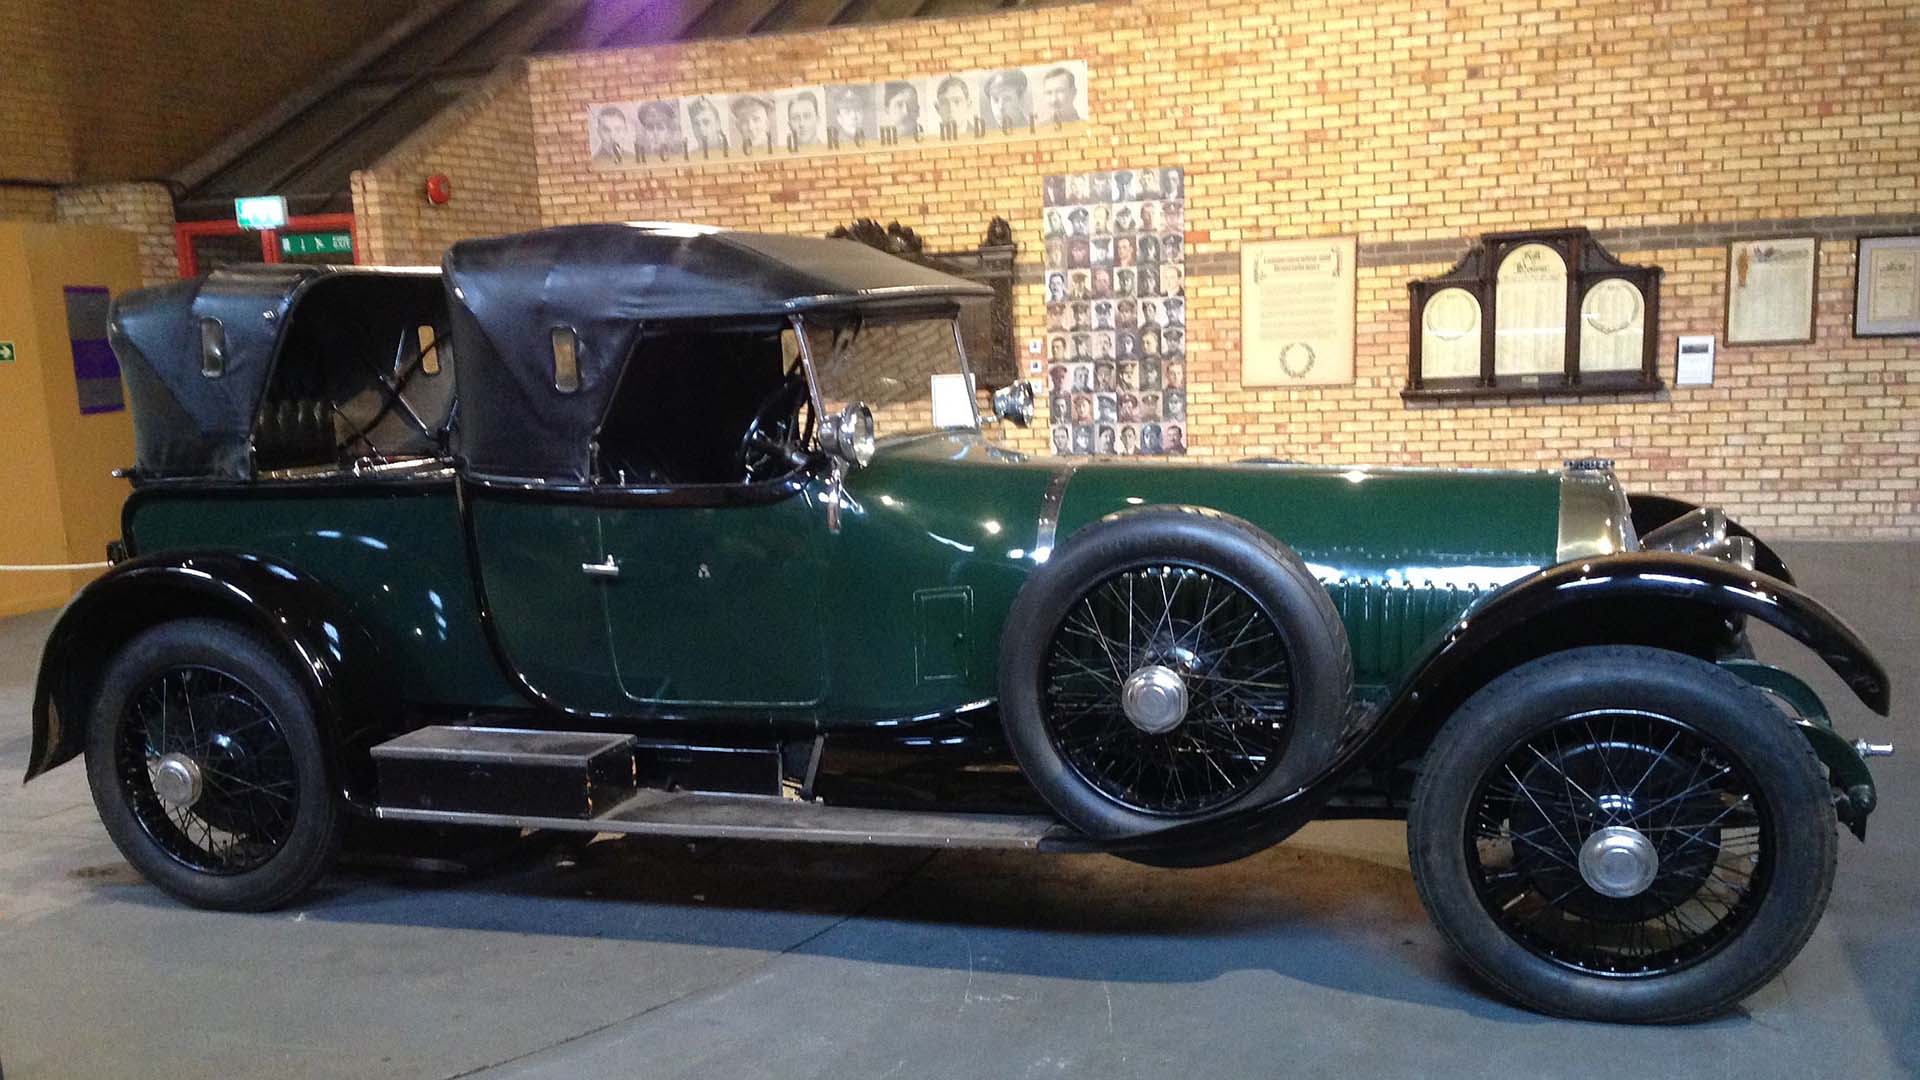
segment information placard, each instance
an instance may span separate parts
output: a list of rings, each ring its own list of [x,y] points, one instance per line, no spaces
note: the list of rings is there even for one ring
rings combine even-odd
[[[1241,257],[1242,341],[1242,385],[1270,387],[1350,384],[1353,380],[1357,237],[1345,237],[1257,242],[1244,246]]]

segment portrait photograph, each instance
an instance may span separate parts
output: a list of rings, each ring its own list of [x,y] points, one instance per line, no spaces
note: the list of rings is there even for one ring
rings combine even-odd
[[[876,89],[872,84],[828,86],[824,94],[827,105],[827,128],[826,139],[829,146],[860,145],[876,139],[878,131]]]
[[[637,127],[636,150],[638,158],[650,161],[684,160],[687,156],[688,138],[682,115],[676,101],[650,101],[639,104],[636,111]]]
[[[967,74],[957,73],[940,78],[935,84],[933,99],[936,126],[943,139],[955,139],[976,129],[978,119],[977,86]]]
[[[1028,127],[1032,117],[1032,97],[1026,73],[1020,69],[1006,69],[989,74],[982,89],[981,118],[987,130],[1001,132]]]
[[[821,90],[814,88],[806,88],[774,95],[776,110],[781,126],[781,138],[789,153],[803,153],[823,145],[825,136],[825,114]]]
[[[720,103],[724,98],[701,96],[685,100],[685,124],[690,134],[690,146],[694,152],[706,156],[727,156],[730,152],[731,144],[727,134]]]
[[[619,105],[606,105],[598,108],[593,112],[590,133],[592,158],[596,163],[622,165],[632,160],[636,152],[634,126],[624,107]]]
[[[728,104],[732,123],[733,143],[746,155],[769,155],[775,152],[776,142],[774,131],[774,104],[770,97],[751,95],[734,95]]]
[[[1045,68],[1040,80],[1041,112],[1040,123],[1052,126],[1078,123],[1085,117],[1087,110],[1086,92],[1083,66],[1058,65]]]

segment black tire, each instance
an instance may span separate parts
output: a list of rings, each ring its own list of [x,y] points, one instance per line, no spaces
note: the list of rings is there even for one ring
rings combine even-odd
[[[87,769],[93,797],[107,831],[123,855],[152,883],[189,904],[212,909],[254,911],[284,906],[310,889],[334,863],[345,831],[345,814],[329,772],[327,751],[308,696],[281,653],[259,637],[234,624],[210,619],[185,619],[159,625],[132,638],[108,664],[87,733]],[[201,745],[207,795],[183,810],[169,810],[159,799],[145,769],[161,742],[171,746]],[[188,735],[147,729],[155,695],[184,694],[193,679],[192,700],[214,701]],[[250,721],[223,728],[227,714],[236,710]],[[202,824],[209,828],[204,841],[193,837]],[[236,778],[244,771],[255,784]]]
[[[1570,1018],[1659,1024],[1704,1018],[1727,1009],[1777,976],[1805,945],[1825,907],[1835,875],[1836,822],[1827,782],[1809,744],[1760,691],[1711,663],[1657,648],[1602,646],[1568,650],[1522,665],[1487,684],[1452,715],[1427,752],[1409,821],[1409,856],[1418,893],[1442,936],[1494,987],[1529,1008]],[[1602,896],[1582,870],[1578,856],[1610,823],[1644,828],[1660,855],[1652,882],[1626,898]],[[1499,867],[1503,843],[1512,861]]]
[[[1211,512],[1178,508],[1147,508],[1118,515],[1078,530],[1030,577],[1012,607],[1003,631],[999,662],[1001,716],[1014,755],[1037,792],[1067,821],[1093,837],[1112,838],[1137,835],[1212,817],[1295,790],[1324,770],[1334,757],[1352,699],[1352,664],[1343,625],[1326,591],[1291,550],[1243,520]],[[1049,707],[1049,656],[1071,613],[1109,583],[1130,575],[1162,571],[1206,581],[1209,588],[1236,590],[1231,602],[1245,606],[1248,618],[1265,617],[1261,634],[1275,642],[1281,672],[1290,682],[1285,705],[1263,715],[1257,732],[1273,739],[1264,751],[1245,755],[1246,773],[1213,797],[1182,808],[1146,805],[1091,774],[1062,748]],[[1117,688],[1100,722],[1115,725],[1115,740],[1198,739],[1195,717],[1161,736],[1143,735],[1120,719]],[[1220,659],[1205,671],[1188,670],[1198,687],[1220,666]],[[1240,645],[1214,643],[1221,659]],[[1116,678],[1125,663],[1109,655]],[[1173,758],[1164,741],[1152,746]]]

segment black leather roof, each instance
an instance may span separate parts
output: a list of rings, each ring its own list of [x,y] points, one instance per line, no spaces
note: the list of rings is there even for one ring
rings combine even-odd
[[[564,226],[499,238],[457,242],[445,257],[461,405],[454,447],[479,472],[577,482],[589,478],[589,448],[643,323],[689,319],[778,323],[795,314],[952,315],[963,300],[992,297],[992,289],[881,252],[856,241],[724,231],[699,226],[637,223]],[[578,389],[562,394],[554,385],[552,333],[571,328],[577,340]]]

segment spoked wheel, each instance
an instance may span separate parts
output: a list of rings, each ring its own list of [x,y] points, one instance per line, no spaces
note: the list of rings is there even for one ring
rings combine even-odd
[[[1193,815],[1216,809],[1251,791],[1278,764],[1290,732],[1293,682],[1291,658],[1275,621],[1245,589],[1215,573],[1195,567],[1162,563],[1128,569],[1106,578],[1080,598],[1059,625],[1048,653],[1045,704],[1054,745],[1082,780],[1126,808],[1148,814]]]
[[[1545,957],[1595,975],[1674,973],[1710,955],[1751,921],[1772,869],[1774,831],[1752,776],[1725,748],[1674,718],[1641,712],[1600,711],[1567,718],[1517,746],[1480,785],[1468,858],[1482,906],[1509,935]]]
[[[239,874],[266,864],[292,834],[298,811],[299,774],[294,766],[293,751],[273,712],[244,683],[212,667],[183,666],[160,670],[135,692],[120,728],[115,755],[116,781],[146,836],[170,856],[195,871],[212,874]]]
[[[1245,522],[1212,513],[1153,508],[1124,514],[1080,529],[1029,579],[1010,613],[1001,644],[1002,719],[1016,757],[1040,794],[1067,820],[1095,837],[1131,836],[1213,816],[1298,787],[1330,760],[1347,713],[1352,677],[1344,630],[1330,599],[1297,556]]]
[[[1410,823],[1409,842],[1416,883],[1438,926],[1476,969],[1523,1002],[1541,1010],[1596,1019],[1651,1021],[1687,1019],[1721,1010],[1756,989],[1788,964],[1816,925],[1832,881],[1835,822],[1824,779],[1807,743],[1763,696],[1739,679],[1704,661],[1653,649],[1609,647],[1571,650],[1521,667],[1489,684],[1455,714],[1429,750]]]
[[[333,861],[343,828],[310,703],[277,651],[234,625],[206,620],[185,620],[153,628],[134,638],[115,658],[103,680],[88,732],[88,775],[103,822],[122,853],[155,884],[192,903],[217,908],[260,909],[284,904],[312,884]]]

